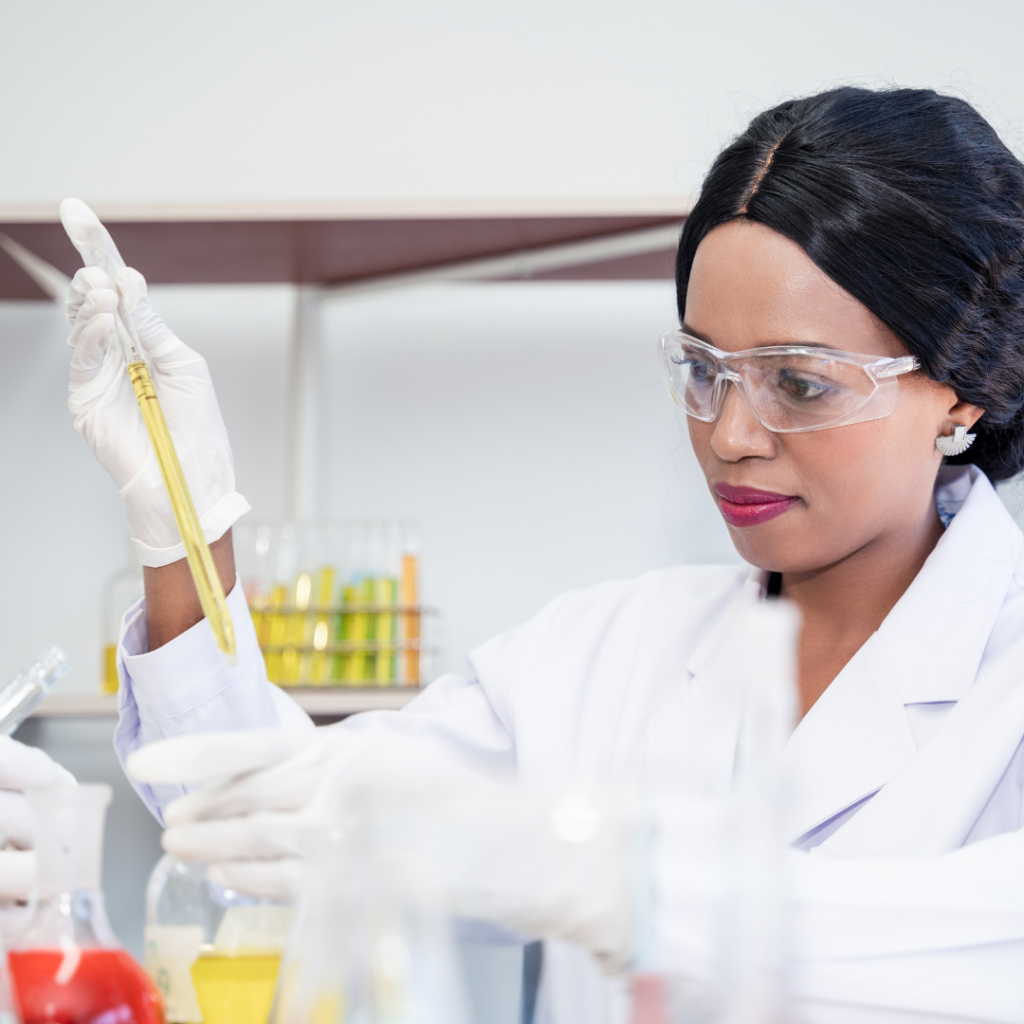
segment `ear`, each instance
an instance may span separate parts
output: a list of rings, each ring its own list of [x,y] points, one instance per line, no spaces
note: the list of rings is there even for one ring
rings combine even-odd
[[[953,424],[960,424],[965,426],[970,430],[986,411],[982,408],[967,402],[955,401],[948,411],[948,423],[946,433],[951,432]]]

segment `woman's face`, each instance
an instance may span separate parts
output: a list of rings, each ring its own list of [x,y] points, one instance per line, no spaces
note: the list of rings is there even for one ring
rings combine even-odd
[[[886,538],[891,540],[937,520],[932,494],[941,456],[933,444],[937,435],[950,433],[953,421],[972,426],[982,410],[959,404],[953,390],[915,372],[899,376],[899,401],[892,415],[872,421],[795,434],[774,434],[760,424],[733,385],[729,386],[718,418],[710,424],[688,417],[690,440],[740,555],[750,564],[773,571],[796,573],[825,568]],[[836,349],[882,357],[907,356],[907,348],[858,301],[823,273],[796,243],[762,225],[739,218],[715,229],[698,246],[689,281],[683,329],[727,352],[774,344],[817,343]],[[722,496],[745,497],[735,488],[747,488],[792,499],[769,508],[767,513],[785,509],[770,519],[747,516]]]

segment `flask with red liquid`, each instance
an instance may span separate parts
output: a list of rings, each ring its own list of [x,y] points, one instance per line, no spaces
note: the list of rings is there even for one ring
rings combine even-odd
[[[34,815],[37,858],[36,888],[28,924],[10,945],[9,964],[23,1024],[164,1024],[160,995],[142,968],[120,946],[108,923],[100,883],[103,829],[106,809],[111,799],[111,788],[101,783],[33,790],[28,794]]]

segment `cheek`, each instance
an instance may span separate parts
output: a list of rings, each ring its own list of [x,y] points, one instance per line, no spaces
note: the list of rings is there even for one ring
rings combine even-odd
[[[851,541],[864,540],[902,522],[909,522],[922,514],[922,507],[929,501],[939,460],[930,431],[896,413],[883,419],[787,438],[786,448],[795,470],[806,483],[808,512],[817,519],[830,523],[837,536],[846,533]]]

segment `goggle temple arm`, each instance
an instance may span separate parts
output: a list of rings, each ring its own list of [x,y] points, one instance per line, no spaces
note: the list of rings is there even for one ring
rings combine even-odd
[[[920,368],[920,363],[914,355],[886,360],[879,364],[872,365],[870,369],[875,379],[882,379],[894,377]]]

